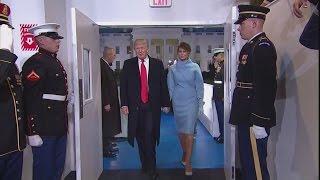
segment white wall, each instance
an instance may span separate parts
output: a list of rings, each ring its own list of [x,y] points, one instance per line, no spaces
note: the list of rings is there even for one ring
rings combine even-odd
[[[113,0],[111,1],[99,0],[93,1],[80,1],[76,3],[78,7],[92,18],[100,25],[170,25],[183,24],[181,25],[217,24],[223,24],[228,14],[233,3],[233,0],[200,0],[202,1],[194,0],[172,0],[172,6],[169,8],[153,8],[149,7],[149,0]],[[89,5],[86,7],[92,7],[91,4],[95,4],[94,12],[94,16],[91,16],[91,10],[84,8],[83,4]]]
[[[271,133],[269,145],[269,168],[271,172],[271,179],[276,180],[314,180],[319,179],[319,112],[319,51],[311,50],[304,47],[298,42],[301,33],[310,15],[310,9],[305,9],[305,17],[301,19],[294,17],[291,11],[293,1],[287,1],[281,0],[270,6],[271,11],[268,15],[265,27],[266,32],[274,43],[276,47],[278,56],[277,62],[278,70],[278,91],[276,103],[277,119],[277,126],[271,129]]]

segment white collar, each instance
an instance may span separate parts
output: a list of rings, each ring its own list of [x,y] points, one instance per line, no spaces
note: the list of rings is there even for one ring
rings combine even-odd
[[[263,33],[264,32],[260,32],[258,33],[248,40],[248,42],[249,42],[259,35]]]

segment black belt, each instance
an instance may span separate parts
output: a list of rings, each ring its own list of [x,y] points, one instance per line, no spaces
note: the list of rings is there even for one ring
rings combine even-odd
[[[253,84],[252,83],[244,82],[237,81],[236,83],[236,87],[241,88],[252,89],[253,88]]]

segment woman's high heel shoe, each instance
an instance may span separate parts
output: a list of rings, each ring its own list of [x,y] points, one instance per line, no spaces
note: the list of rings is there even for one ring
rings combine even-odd
[[[192,176],[193,172],[192,174],[192,168],[190,164],[186,164],[185,167],[185,175],[188,176]]]

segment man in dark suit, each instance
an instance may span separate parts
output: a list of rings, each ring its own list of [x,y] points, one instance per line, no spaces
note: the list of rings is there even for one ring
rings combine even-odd
[[[277,72],[276,62],[277,58],[276,50],[273,44],[267,37],[263,30],[263,25],[266,18],[266,14],[271,10],[265,7],[249,5],[239,5],[239,17],[235,24],[240,24],[238,31],[240,32],[241,38],[248,41],[242,48],[239,55],[239,63],[238,67],[236,87],[233,94],[232,104],[230,118],[230,123],[236,126],[239,145],[239,153],[243,179],[250,180],[254,180],[258,179],[269,180],[270,178],[267,166],[267,145],[271,127],[275,126],[276,122],[276,115],[274,103],[275,101],[277,86],[276,76]]]
[[[128,115],[128,140],[130,145],[134,146],[134,138],[136,138],[139,150],[140,159],[142,166],[142,171],[150,176],[151,179],[157,179],[158,175],[156,172],[156,153],[155,148],[157,143],[159,145],[160,131],[161,107],[164,107],[162,111],[167,112],[171,109],[169,107],[170,103],[167,86],[165,80],[165,76],[163,64],[160,60],[152,58],[148,55],[148,45],[146,40],[139,39],[134,42],[134,49],[137,56],[131,59],[126,60],[123,67],[120,78],[121,108],[122,112]]]
[[[116,56],[115,49],[107,47],[104,48],[103,56],[100,60],[101,74],[101,85],[102,107],[102,123],[103,145],[103,153],[105,157],[116,157],[118,149],[113,141],[113,137],[121,132],[121,125],[120,108],[118,96],[118,88],[116,78],[114,72],[111,68]]]

